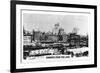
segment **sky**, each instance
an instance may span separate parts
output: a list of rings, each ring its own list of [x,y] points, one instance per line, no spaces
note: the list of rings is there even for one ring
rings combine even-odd
[[[84,35],[88,33],[88,21],[89,21],[87,16],[81,15],[67,15],[69,14],[65,15],[61,15],[47,14],[43,14],[37,13],[39,14],[35,13],[23,13],[23,25],[25,29],[25,30],[30,31],[32,31],[34,29],[35,30],[39,30],[43,32],[53,31],[51,30],[53,29],[55,24],[58,23],[59,23],[60,27],[62,27],[66,33],[72,32],[73,28],[75,27],[79,29],[78,32],[79,34],[83,34]]]

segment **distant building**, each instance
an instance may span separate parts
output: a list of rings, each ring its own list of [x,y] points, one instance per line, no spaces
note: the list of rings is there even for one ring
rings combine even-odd
[[[25,45],[29,45],[32,41],[32,34],[28,31],[26,31],[23,27],[23,44]]]
[[[38,31],[35,31],[34,34],[34,41],[40,41],[40,37],[42,36],[42,32]]]
[[[64,35],[65,33],[63,28],[59,28],[59,33],[57,34],[61,35]]]
[[[72,33],[68,34],[68,39],[67,40],[70,45],[70,46],[79,47],[84,47],[82,46],[88,47],[88,36],[85,36],[79,35],[75,33]]]
[[[75,27],[74,27],[72,31],[72,33],[76,33],[76,35],[79,29]]]
[[[55,25],[52,32],[54,33],[52,34],[58,35],[59,31],[59,23],[55,24]]]
[[[54,34],[53,33],[49,31],[45,34],[50,35]]]
[[[57,42],[59,38],[58,39],[58,35],[47,35],[47,39],[48,37],[47,41],[53,42]]]
[[[24,34],[23,39],[23,44],[25,45],[29,45],[32,41],[32,35],[28,34]]]
[[[56,42],[60,41],[63,42],[67,42],[67,35],[64,31],[64,29],[59,27],[59,23],[55,24],[52,32],[49,31],[47,32],[36,31],[34,30],[31,32],[26,31],[24,30],[23,34],[24,32],[25,41],[26,39],[30,39],[31,42],[35,41],[38,42]],[[28,38],[28,37],[29,37],[30,38]]]
[[[69,36],[65,34],[63,35],[62,36],[63,39],[62,40],[63,42],[67,42],[68,37]]]

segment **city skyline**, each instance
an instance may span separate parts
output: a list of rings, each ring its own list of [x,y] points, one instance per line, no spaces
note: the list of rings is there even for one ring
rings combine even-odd
[[[78,16],[74,15],[59,15],[45,14],[36,14],[24,13],[23,16],[23,24],[25,25],[23,25],[25,29],[25,30],[30,31],[34,30],[33,29],[37,31],[40,30],[38,31],[44,32],[48,32],[48,31],[52,32],[52,28],[53,29],[55,24],[59,23],[61,29],[62,27],[66,33],[68,33],[72,32],[73,28],[75,28],[75,27],[79,29],[78,34],[85,35],[88,33],[88,17],[87,16],[77,15]]]

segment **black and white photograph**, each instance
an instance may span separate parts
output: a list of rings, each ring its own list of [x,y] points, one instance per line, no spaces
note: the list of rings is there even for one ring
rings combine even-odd
[[[48,70],[58,69],[62,68],[60,69],[74,68],[74,65],[76,68],[95,67],[96,65],[96,21],[96,6],[80,5],[63,4],[51,3],[31,2],[33,3],[27,2],[16,2],[16,13],[12,12],[14,16],[15,13],[16,15],[16,17],[12,17],[12,25],[13,23],[17,24],[16,25],[15,29],[13,28],[14,31],[16,31],[16,40],[15,55],[16,67],[15,67],[18,71],[22,71],[18,69],[20,69],[24,70],[25,69],[33,71],[42,70],[41,68]],[[13,21],[14,20],[16,22],[13,22]],[[12,6],[14,4],[13,2]]]
[[[76,57],[74,58],[83,57],[88,57],[89,53],[88,34],[88,16],[82,15],[66,15],[67,11],[64,15],[46,14],[46,11],[45,14],[41,14],[37,13],[38,14],[32,13],[23,13],[23,45],[23,58],[24,60],[31,59],[31,60],[44,58],[49,59],[53,59],[58,58],[56,59],[63,58],[67,58],[65,59]],[[85,14],[84,12],[83,14]]]

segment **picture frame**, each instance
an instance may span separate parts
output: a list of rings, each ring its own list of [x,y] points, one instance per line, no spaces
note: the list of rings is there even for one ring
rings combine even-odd
[[[11,32],[10,39],[11,52],[10,56],[11,58],[10,65],[11,63],[10,69],[11,67],[11,72],[21,72],[38,71],[53,70],[70,69],[89,68],[93,67],[97,67],[97,6],[93,5],[70,4],[58,3],[39,2],[29,1],[11,1],[11,24],[10,28],[11,26],[10,34]],[[59,26],[61,26],[61,28],[58,29]],[[79,29],[79,34],[78,32]],[[84,33],[85,35],[82,34]],[[54,26],[54,30],[53,28]]]

